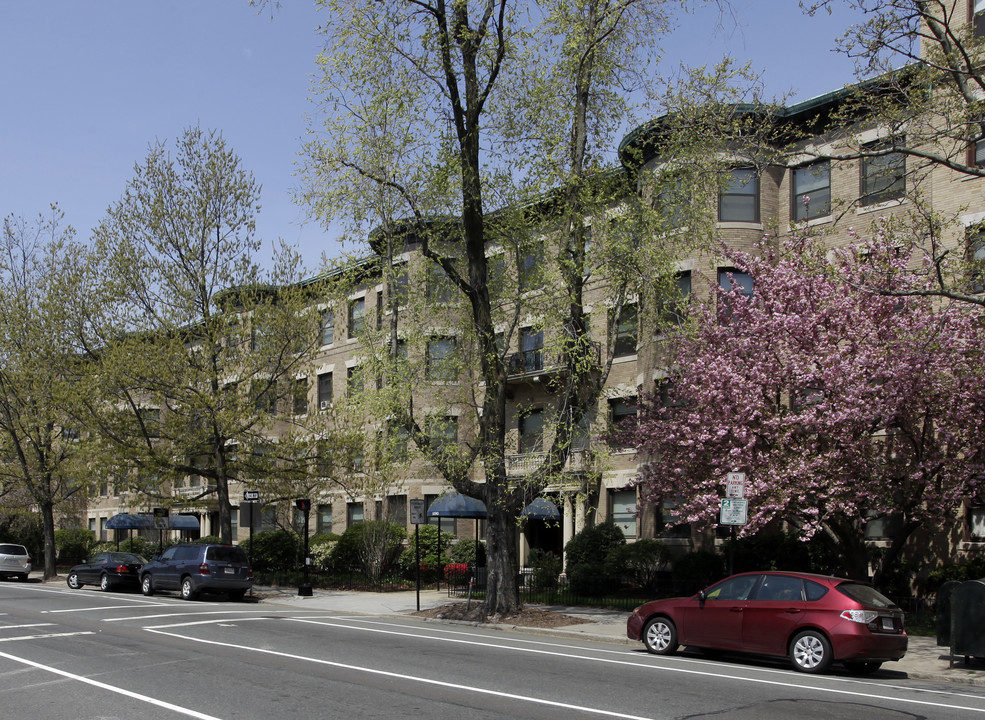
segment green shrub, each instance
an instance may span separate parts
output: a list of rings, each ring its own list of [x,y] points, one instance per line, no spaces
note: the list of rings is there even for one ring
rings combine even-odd
[[[608,555],[616,548],[625,545],[625,537],[621,529],[610,521],[591,527],[587,527],[575,534],[565,547],[567,562],[566,574],[569,586],[574,593],[583,595],[598,596],[619,587],[621,579],[618,573],[614,573],[607,562]]]
[[[640,539],[633,543],[618,545],[611,550],[606,559],[607,571],[609,575],[626,577],[631,584],[652,594],[656,593],[659,573],[669,561],[670,555],[669,549],[661,541],[654,539]]]
[[[532,581],[534,589],[552,589],[557,587],[562,568],[562,559],[552,552],[534,548],[529,551],[528,563],[533,570]]]
[[[617,546],[625,544],[625,537],[621,529],[611,522],[607,522],[591,527],[587,527],[574,535],[564,548],[569,568],[576,565],[585,564],[604,564],[610,551]]]
[[[682,594],[689,594],[697,591],[725,577],[727,573],[725,559],[721,554],[712,551],[701,550],[679,556],[674,562],[672,573],[674,581],[679,584]]]
[[[419,525],[418,531],[420,550],[421,581],[429,583],[439,578],[443,568],[448,562],[448,552],[455,537],[449,533],[442,531],[435,525]],[[409,538],[408,547],[400,554],[399,565],[402,573],[408,579],[415,579],[417,571],[415,543],[415,537],[413,533]],[[441,554],[438,553],[439,537],[440,541]]]
[[[762,531],[753,536],[740,538],[733,542],[727,540],[723,547],[722,554],[727,558],[732,544],[734,572],[769,570],[781,570],[818,573],[823,574],[838,574],[840,565],[840,558],[832,545],[821,533],[806,541],[795,533],[771,531]]]
[[[384,521],[365,521],[351,525],[339,538],[329,557],[328,564],[332,572],[362,572],[366,577],[376,580],[396,566],[403,538],[407,535],[405,529],[397,524]]]
[[[298,568],[298,546],[299,538],[292,532],[285,530],[275,530],[255,533],[252,539],[241,544],[251,560],[254,571],[267,572],[290,571]]]
[[[94,534],[89,529],[61,529],[55,531],[54,536],[56,547],[58,551],[58,560],[66,564],[74,564],[88,559],[91,546],[95,544]]]
[[[935,593],[944,582],[952,580],[962,581],[985,578],[985,554],[972,557],[964,557],[954,562],[945,564],[930,572],[922,584],[922,589],[927,593]]]
[[[486,562],[485,544],[481,541],[469,538],[460,540],[452,545],[448,555],[453,563],[464,563],[474,567],[481,566],[485,566]]]

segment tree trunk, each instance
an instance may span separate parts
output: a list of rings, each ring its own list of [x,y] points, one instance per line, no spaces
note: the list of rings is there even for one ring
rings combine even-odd
[[[43,523],[44,557],[43,579],[48,580],[56,577],[56,560],[57,550],[55,538],[53,503],[47,502],[40,505]]]
[[[486,606],[489,614],[506,616],[511,614],[520,608],[518,577],[519,570],[516,513],[502,499],[494,497],[492,491],[487,498],[487,517],[486,532],[487,554],[487,573]]]

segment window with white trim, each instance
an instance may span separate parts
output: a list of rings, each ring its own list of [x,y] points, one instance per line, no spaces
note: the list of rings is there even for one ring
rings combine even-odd
[[[719,222],[739,222],[758,223],[760,219],[759,202],[760,183],[755,168],[733,168],[727,185],[719,191],[718,216]]]

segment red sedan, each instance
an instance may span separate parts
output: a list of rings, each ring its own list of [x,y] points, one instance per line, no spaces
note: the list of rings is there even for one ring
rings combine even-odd
[[[725,579],[692,597],[656,600],[637,607],[627,622],[628,638],[642,641],[650,653],[671,655],[682,645],[711,650],[734,651],[789,658],[795,669],[812,673],[824,672],[834,661],[842,662],[849,671],[861,674],[873,672],[885,661],[897,661],[905,655],[908,641],[904,628],[903,612],[887,598],[865,583],[840,578],[800,573],[771,571],[743,573]]]

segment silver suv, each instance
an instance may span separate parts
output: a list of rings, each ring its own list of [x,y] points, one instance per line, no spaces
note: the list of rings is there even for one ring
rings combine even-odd
[[[192,600],[202,592],[225,592],[231,600],[241,600],[253,584],[253,575],[246,553],[238,546],[196,543],[186,543],[170,547],[161,556],[156,556],[140,569],[141,587],[143,594],[149,596],[160,590],[178,590],[183,599]]]
[[[5,543],[0,543],[0,578],[15,577],[22,581],[26,581],[32,568],[31,556],[24,545]]]

